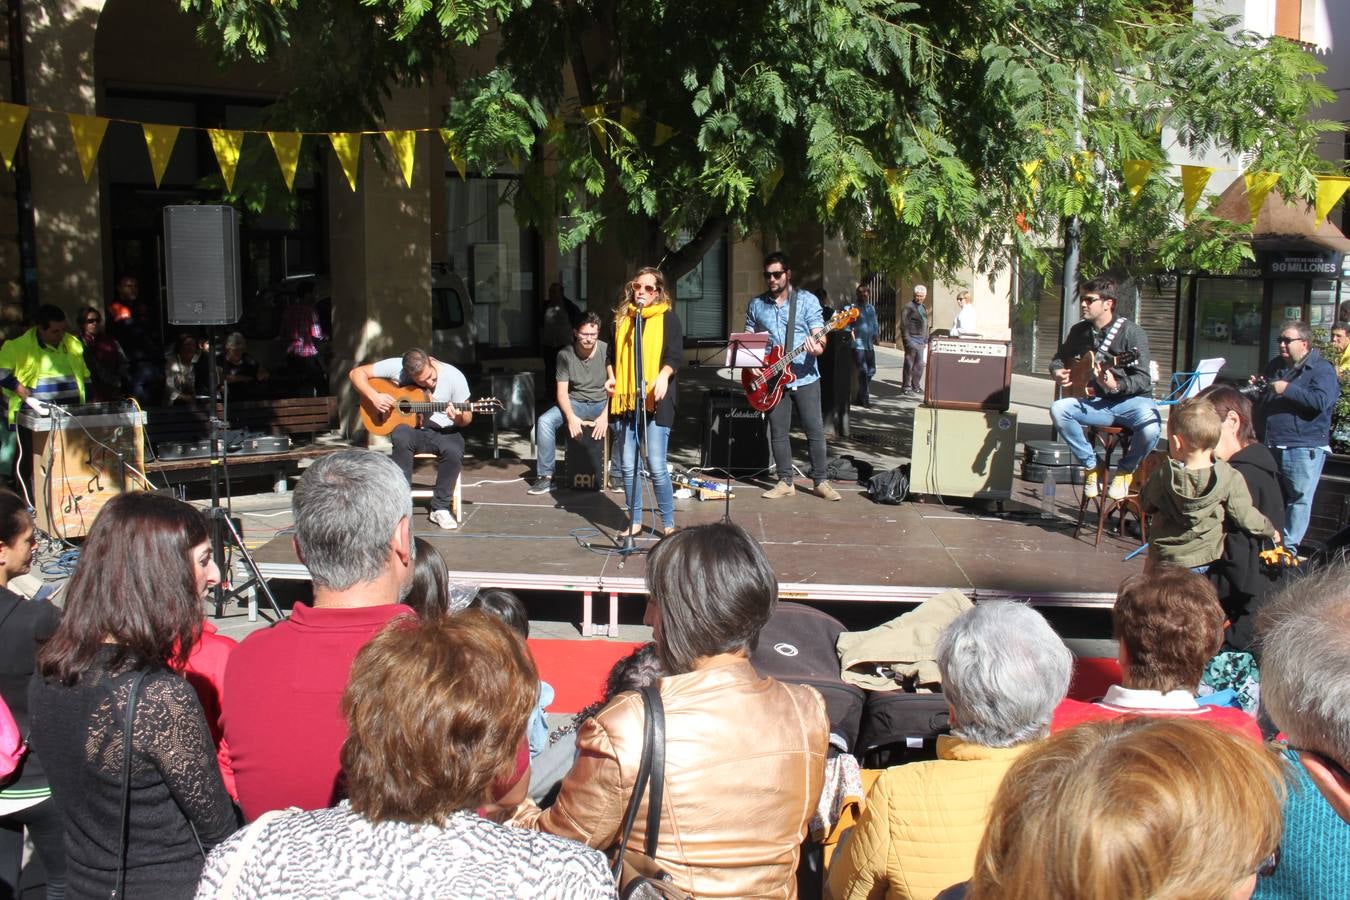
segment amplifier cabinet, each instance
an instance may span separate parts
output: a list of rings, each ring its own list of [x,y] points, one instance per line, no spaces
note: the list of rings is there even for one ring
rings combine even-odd
[[[919,407],[914,410],[914,420],[910,478],[911,492],[924,495],[993,500],[1011,499],[1017,427],[1016,413],[1006,412],[942,409]]]
[[[1003,341],[951,338],[934,338],[930,341],[925,386],[924,404],[931,408],[1007,411],[1010,406],[1010,389],[1012,369],[1011,342]]]
[[[717,469],[735,475],[746,475],[758,473],[771,468],[766,416],[749,406],[743,395],[727,393],[712,393],[705,398],[703,414],[704,431],[700,467],[707,469]],[[788,397],[779,402],[792,402]]]

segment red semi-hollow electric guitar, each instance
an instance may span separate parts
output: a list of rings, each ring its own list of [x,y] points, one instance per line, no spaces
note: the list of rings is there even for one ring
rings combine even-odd
[[[806,350],[806,341],[786,353],[781,346],[773,346],[766,352],[764,368],[743,370],[742,379],[749,403],[756,411],[767,412],[773,409],[781,399],[783,392],[796,378],[790,367],[794,359]],[[824,331],[814,336],[823,338],[825,333],[843,328],[855,322],[861,313],[856,306],[836,312],[826,325]]]

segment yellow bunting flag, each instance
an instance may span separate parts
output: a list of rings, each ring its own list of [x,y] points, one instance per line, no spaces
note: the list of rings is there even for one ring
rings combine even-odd
[[[762,199],[765,203],[771,198],[784,174],[783,166],[777,165],[765,175],[761,188]]]
[[[1123,165],[1124,180],[1130,196],[1133,201],[1137,201],[1144,188],[1153,166],[1152,160],[1124,160]]]
[[[653,146],[658,147],[667,142],[674,134],[673,129],[669,126],[662,123],[657,123],[654,129]]]
[[[622,106],[620,114],[620,124],[625,129],[631,131],[633,125],[640,117],[639,111],[629,106]]]
[[[905,206],[905,198],[899,170],[894,168],[886,168],[883,173],[887,191],[887,195],[892,205],[897,220],[899,220]]]
[[[232,191],[245,133],[237,130],[208,129],[208,136],[214,150],[227,191]]]
[[[359,159],[360,155],[362,134],[358,132],[347,132],[343,133],[329,133],[331,143],[347,178],[351,191],[356,192]]]
[[[1279,172],[1257,172],[1244,174],[1244,178],[1252,224],[1255,225],[1259,213],[1271,189],[1277,185],[1280,178]]]
[[[142,127],[152,167],[155,184],[158,189],[162,181],[173,151],[180,130],[180,126],[143,124]]]
[[[1029,182],[1033,192],[1039,191],[1039,184],[1038,180],[1035,176],[1042,162],[1041,160],[1032,160],[1021,163],[1021,166],[1024,176]]]
[[[604,109],[602,104],[594,104],[586,106],[580,108],[584,120],[588,123],[598,139],[604,140],[605,134],[603,119],[603,113]]]
[[[838,203],[842,198],[845,192],[851,184],[851,180],[846,173],[841,173],[835,182],[827,192],[825,200],[827,213],[832,215]]]
[[[266,132],[273,148],[288,191],[294,191],[294,182],[303,138],[302,134],[294,132]]]
[[[452,162],[462,180],[466,180],[466,164],[461,152],[460,144],[453,129],[441,128],[439,132],[445,145]]]
[[[76,147],[83,176],[87,183],[90,179],[109,120],[104,118],[70,113],[66,113]]]
[[[1183,211],[1185,219],[1189,220],[1214,170],[1213,167],[1183,165],[1179,167],[1183,190]]]
[[[1339,176],[1318,176],[1318,185],[1315,206],[1316,216],[1315,225],[1320,226],[1325,220],[1330,211],[1350,187],[1350,178]]]
[[[415,152],[417,132],[409,130],[403,131],[388,131],[382,132],[392,149],[399,164],[400,170],[407,187],[411,188],[415,161]]]
[[[12,169],[17,146],[28,115],[28,107],[17,104],[0,102],[0,155],[2,155],[7,168]]]

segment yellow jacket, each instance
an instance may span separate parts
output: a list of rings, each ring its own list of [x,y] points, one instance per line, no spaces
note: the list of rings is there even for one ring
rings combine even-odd
[[[969,880],[995,794],[1008,769],[1030,744],[1009,748],[988,748],[945,735],[938,740],[938,759],[889,768],[873,785],[858,823],[835,856],[828,875],[829,893],[836,900],[899,900],[932,898],[947,887]]]
[[[760,677],[744,658],[659,680],[666,721],[665,782],[656,860],[678,886],[700,898],[795,898],[798,854],[823,786],[829,724],[822,696],[814,689]],[[582,726],[578,738],[578,757],[553,806],[542,812],[531,804],[518,811],[514,824],[576,840],[607,852],[617,843],[641,755],[644,722],[641,695],[624,692]],[[645,843],[647,803],[643,801],[629,840],[628,857],[640,857]]]

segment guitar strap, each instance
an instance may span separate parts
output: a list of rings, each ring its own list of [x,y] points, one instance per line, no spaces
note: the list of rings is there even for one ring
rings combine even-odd
[[[1102,339],[1096,347],[1096,353],[1099,355],[1106,355],[1108,351],[1126,320],[1124,317],[1116,316],[1107,332],[1105,332]]]
[[[789,302],[788,317],[784,337],[784,353],[790,352],[795,345],[795,321],[797,305],[798,291],[794,286],[789,288]],[[790,360],[788,366],[792,365]],[[793,389],[790,385],[789,389]]]

